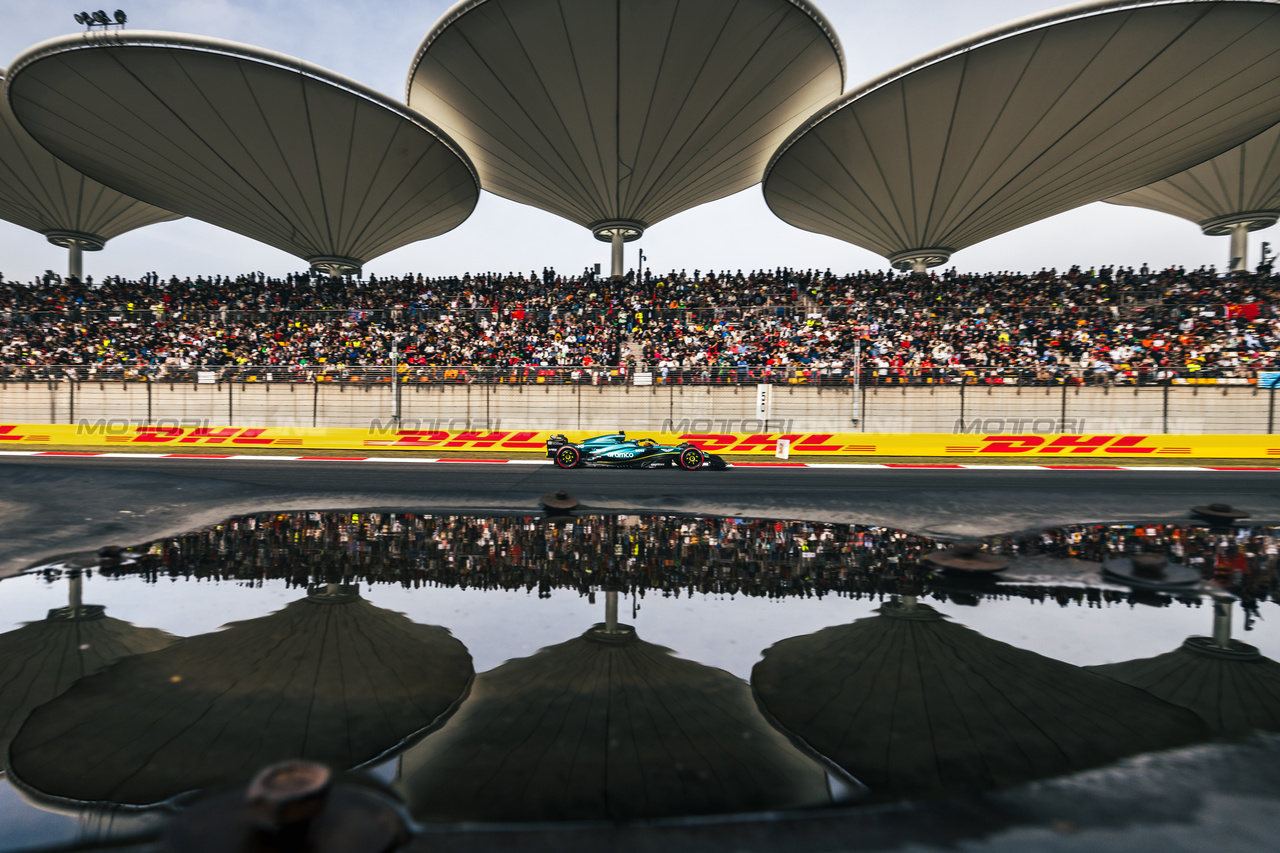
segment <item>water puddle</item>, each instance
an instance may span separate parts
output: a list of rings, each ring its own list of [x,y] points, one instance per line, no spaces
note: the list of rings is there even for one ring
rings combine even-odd
[[[1114,764],[1126,758],[1280,729],[1280,632],[1276,631],[1278,529],[1241,525],[1083,525],[965,543],[945,542],[886,528],[787,521],[669,516],[486,517],[367,512],[289,512],[245,516],[179,537],[42,566],[0,584],[0,740],[6,760],[0,787],[0,850],[144,835],[200,795],[243,787],[260,768],[287,758],[318,761],[395,803],[415,823],[638,820],[843,807],[973,796]]]

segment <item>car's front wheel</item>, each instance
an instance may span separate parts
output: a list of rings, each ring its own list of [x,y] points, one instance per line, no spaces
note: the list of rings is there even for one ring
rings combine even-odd
[[[575,468],[581,463],[581,452],[577,447],[570,445],[566,445],[561,447],[557,450],[554,458],[556,466],[565,469]]]

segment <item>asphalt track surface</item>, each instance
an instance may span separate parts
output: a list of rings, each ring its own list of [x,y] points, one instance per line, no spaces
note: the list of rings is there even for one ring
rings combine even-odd
[[[1137,496],[1181,494],[1198,502],[1207,494],[1233,496],[1238,504],[1246,495],[1280,500],[1280,471],[1030,470],[995,466],[963,469],[909,468],[898,469],[734,468],[724,471],[605,469],[562,470],[549,465],[537,466],[461,461],[429,466],[381,460],[373,465],[328,460],[220,459],[136,459],[65,457],[10,458],[0,464],[92,472],[113,471],[191,477],[310,492],[341,490],[431,496],[446,492],[494,492],[543,493],[560,489],[627,500],[658,495],[810,497],[819,494],[838,496],[861,492],[1002,490],[1015,502],[1019,493],[1061,492]]]

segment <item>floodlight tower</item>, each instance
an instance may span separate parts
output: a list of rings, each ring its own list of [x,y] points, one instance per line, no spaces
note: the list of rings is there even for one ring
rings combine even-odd
[[[103,9],[92,13],[86,11],[74,14],[73,19],[91,31],[94,27],[101,27],[107,29],[113,26],[123,29],[128,19],[124,11],[117,9],[110,17]]]

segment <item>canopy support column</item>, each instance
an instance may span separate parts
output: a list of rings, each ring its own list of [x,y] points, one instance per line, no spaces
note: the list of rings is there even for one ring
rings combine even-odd
[[[73,613],[77,613],[83,608],[83,579],[81,571],[76,571],[71,576],[69,584],[69,608]]]
[[[68,276],[77,280],[83,280],[83,251],[101,251],[105,244],[105,240],[95,235],[83,232],[54,230],[43,233],[51,244],[68,250]]]
[[[912,274],[925,275],[929,268],[939,266],[947,262],[953,253],[953,249],[942,247],[935,247],[907,250],[887,256],[894,269],[905,271],[910,270]]]
[[[624,277],[624,244],[639,239],[644,232],[644,224],[628,220],[608,220],[595,223],[590,226],[596,239],[611,244],[611,278],[620,279]]]
[[[1248,233],[1270,227],[1280,220],[1280,209],[1264,209],[1234,213],[1198,223],[1206,236],[1230,236],[1230,249],[1227,269],[1227,273],[1248,272],[1248,254],[1249,244]]]
[[[1251,229],[1251,223],[1240,222],[1231,226],[1230,231],[1230,248],[1229,271],[1234,272],[1248,272],[1247,260],[1248,246],[1248,234]]]
[[[624,233],[620,230],[614,230],[611,236],[612,255],[611,260],[611,277],[617,279],[622,278],[624,274]]]
[[[1233,601],[1229,598],[1224,597],[1214,599],[1213,642],[1216,647],[1223,649],[1228,649],[1232,648],[1231,631]]]
[[[618,592],[612,590],[606,592],[605,597],[606,599],[605,634],[618,634]]]

